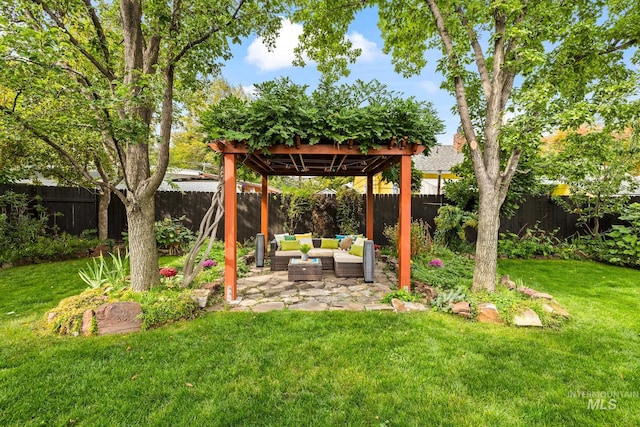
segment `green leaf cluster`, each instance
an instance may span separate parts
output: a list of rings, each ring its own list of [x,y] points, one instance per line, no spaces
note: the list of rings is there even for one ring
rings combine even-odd
[[[404,99],[375,80],[368,83],[358,81],[353,84],[333,85],[324,80],[309,96],[307,86],[295,84],[289,78],[282,78],[256,85],[257,93],[256,98],[249,102],[233,97],[227,98],[203,112],[201,119],[204,133],[210,138],[244,141],[254,150],[265,150],[276,144],[294,145],[300,142],[312,144],[354,142],[363,152],[389,142],[394,136],[399,140],[406,137],[406,142],[432,146],[436,143],[435,136],[443,131],[443,125],[431,104],[410,98]]]

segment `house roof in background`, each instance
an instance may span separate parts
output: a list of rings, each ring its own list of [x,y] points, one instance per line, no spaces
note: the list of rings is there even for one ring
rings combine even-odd
[[[431,149],[428,155],[419,155],[413,156],[414,163],[416,168],[424,173],[428,173],[449,172],[452,167],[460,163],[464,160],[464,154],[456,150],[454,146],[450,145],[437,145]]]

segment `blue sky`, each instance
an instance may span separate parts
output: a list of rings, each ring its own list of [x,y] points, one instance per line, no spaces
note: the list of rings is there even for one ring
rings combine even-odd
[[[451,145],[459,120],[450,110],[456,101],[450,94],[439,88],[442,76],[435,71],[438,52],[428,51],[424,54],[435,59],[430,60],[420,75],[408,78],[394,72],[390,56],[382,54],[383,44],[377,24],[377,10],[368,9],[358,14],[347,35],[355,46],[361,48],[363,53],[356,63],[350,66],[351,75],[342,81],[350,82],[359,79],[366,81],[375,79],[387,85],[389,89],[403,93],[405,97],[413,96],[419,100],[432,102],[440,119],[444,122],[445,132],[437,137],[440,144]],[[233,85],[248,88],[255,84],[281,77],[286,76],[296,83],[309,85],[312,89],[316,87],[320,79],[320,75],[312,63],[303,68],[292,66],[293,49],[302,30],[300,26],[284,20],[275,51],[269,52],[257,37],[250,38],[233,48],[234,56],[222,69],[222,76]]]

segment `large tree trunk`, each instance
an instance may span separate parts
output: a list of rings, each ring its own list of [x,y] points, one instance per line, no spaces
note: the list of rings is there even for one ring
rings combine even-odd
[[[493,191],[482,191],[481,189],[479,200],[477,241],[472,290],[475,291],[485,290],[494,293],[496,285],[497,255],[498,235],[500,224],[500,211],[501,201],[498,194]]]
[[[106,240],[110,237],[108,235],[109,227],[108,218],[109,220],[108,209],[110,204],[111,196],[111,190],[107,189],[104,189],[98,193],[98,238],[101,240]]]
[[[151,286],[158,285],[160,281],[158,266],[158,258],[154,228],[155,212],[154,199],[153,195],[149,197],[138,198],[136,201],[129,200],[127,208],[128,231],[130,264],[131,268],[131,289],[138,292],[148,290]]]

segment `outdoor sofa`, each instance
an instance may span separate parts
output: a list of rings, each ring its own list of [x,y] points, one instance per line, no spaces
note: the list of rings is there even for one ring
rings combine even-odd
[[[334,271],[336,277],[360,277],[364,278],[365,282],[373,282],[375,259],[374,244],[372,240],[364,240],[362,247],[362,256],[356,255],[357,251],[352,251],[353,247],[348,249],[342,248],[331,248],[323,247],[323,240],[334,240],[330,239],[312,238],[313,247],[308,254],[309,258],[319,258],[322,264],[322,270]],[[270,241],[269,255],[271,270],[276,271],[287,270],[289,262],[292,258],[302,258],[302,253],[298,250],[284,250],[284,247],[278,248],[278,242],[275,238]]]

